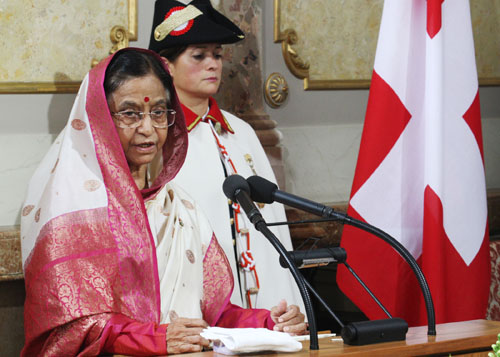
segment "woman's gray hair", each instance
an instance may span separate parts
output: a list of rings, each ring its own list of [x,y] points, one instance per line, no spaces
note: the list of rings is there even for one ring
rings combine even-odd
[[[130,49],[121,52],[115,55],[109,64],[105,74],[104,85],[104,90],[107,98],[127,80],[134,78],[142,77],[151,74],[156,76],[162,83],[166,91],[168,104],[170,105],[173,89],[172,78],[162,65],[157,57],[151,53]]]

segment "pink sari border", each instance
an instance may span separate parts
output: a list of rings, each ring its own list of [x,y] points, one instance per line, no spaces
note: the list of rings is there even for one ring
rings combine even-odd
[[[102,62],[90,73],[86,108],[92,129],[97,157],[105,183],[108,199],[108,212],[111,231],[120,249],[118,250],[121,280],[125,290],[130,292],[126,298],[129,309],[135,313],[134,317],[144,321],[151,320],[159,322],[160,316],[160,298],[156,251],[141,193],[133,180],[106,101],[103,84],[106,70],[112,57]],[[154,307],[155,316],[150,316],[144,308],[151,303]],[[134,269],[135,264],[141,264],[144,271],[141,275]],[[144,296],[141,292],[147,292],[153,296]],[[152,297],[155,301],[147,302]],[[131,261],[131,254],[135,255]],[[147,235],[147,244],[145,239]]]
[[[56,265],[62,263],[72,260],[83,258],[93,257],[94,256],[113,253],[117,252],[117,248],[107,248],[109,249],[104,249],[96,250],[89,252],[75,254],[67,256],[63,258],[56,259],[52,261],[44,266],[42,268],[39,273],[35,278],[39,275],[44,273],[47,269],[51,268]]]
[[[202,311],[204,319],[210,326],[214,326],[221,316],[229,302],[234,286],[233,275],[228,260],[213,233],[211,241],[204,258],[203,263],[203,288]]]

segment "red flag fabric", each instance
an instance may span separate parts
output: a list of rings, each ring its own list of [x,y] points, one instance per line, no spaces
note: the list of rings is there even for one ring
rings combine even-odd
[[[417,260],[428,282],[434,302],[437,323],[485,318],[490,280],[486,194],[478,88],[469,4],[468,0],[385,0],[365,121],[348,210],[349,215],[378,227],[399,241]],[[412,326],[428,324],[425,305],[419,285],[408,265],[386,242],[354,227],[345,226],[341,243],[346,250],[349,263],[394,317],[402,317]],[[338,284],[347,296],[371,319],[387,317],[345,268],[340,266],[337,277]]]

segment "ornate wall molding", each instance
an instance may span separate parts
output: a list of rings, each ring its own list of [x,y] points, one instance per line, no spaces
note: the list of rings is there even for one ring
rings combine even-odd
[[[111,49],[109,50],[109,54],[113,54],[121,49],[128,47],[131,39],[129,31],[122,26],[116,25],[111,28],[110,34],[110,38],[112,45]],[[100,60],[94,59],[91,62],[91,67],[96,66]]]
[[[268,76],[264,87],[265,97],[266,102],[272,107],[276,108],[282,105],[285,101],[288,95],[288,85],[285,78],[280,73],[274,72]]]
[[[288,68],[295,76],[301,79],[308,77],[309,73],[310,64],[302,59],[294,47],[298,40],[298,37],[296,31],[292,29],[286,29],[280,36],[282,52],[283,57]]]
[[[299,41],[299,36],[303,36],[303,34],[298,34],[296,29],[289,27],[290,23],[283,26],[283,4],[288,0],[274,0],[274,43],[281,43],[282,55],[287,67],[293,75],[303,80],[305,90],[351,89],[358,88],[368,88],[370,84],[370,78],[362,79],[317,79],[312,77],[311,63],[307,59],[308,53],[301,53],[297,45]],[[299,22],[305,18],[298,17],[294,17],[294,27],[300,27],[304,25]],[[322,48],[328,56],[332,56],[327,50],[327,44]],[[333,0],[326,0],[326,6]]]

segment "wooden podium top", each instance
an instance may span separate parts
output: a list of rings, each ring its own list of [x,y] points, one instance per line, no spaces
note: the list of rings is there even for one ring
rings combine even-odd
[[[488,352],[492,352],[491,345],[495,343],[500,332],[500,321],[479,320],[442,324],[436,325],[437,336],[427,336],[427,326],[409,328],[405,341],[391,342],[359,346],[353,346],[345,345],[340,337],[319,339],[319,350],[309,351],[309,341],[303,341],[304,348],[302,351],[294,353],[278,353],[282,355],[301,357],[310,356],[314,357],[335,356],[413,356],[440,355],[447,356],[451,354],[455,356],[487,356]],[[187,354],[191,357],[202,357],[221,356],[213,351]]]

